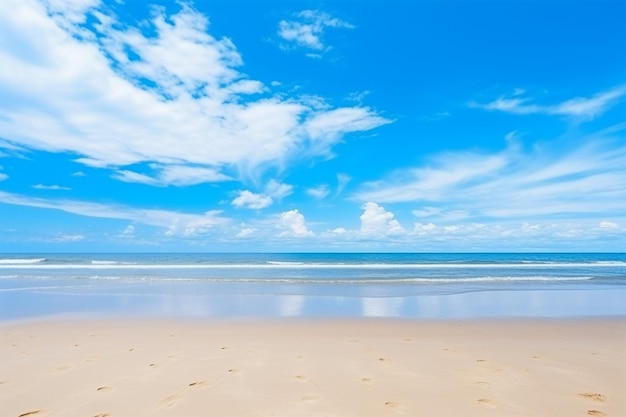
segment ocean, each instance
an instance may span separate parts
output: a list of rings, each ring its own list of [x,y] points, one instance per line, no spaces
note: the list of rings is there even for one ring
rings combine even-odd
[[[563,317],[626,316],[626,253],[457,254],[367,253],[106,253],[43,254],[0,254],[0,321],[51,316],[128,316],[213,318],[346,317],[449,318],[515,317]]]

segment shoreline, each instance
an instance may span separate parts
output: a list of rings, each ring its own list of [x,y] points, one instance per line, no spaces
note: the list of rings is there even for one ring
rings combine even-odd
[[[426,319],[404,318],[268,318],[253,319],[143,318],[92,318],[62,319],[51,317],[0,323],[0,356],[6,359],[0,365],[0,415],[11,417],[31,415],[39,417],[220,415],[237,416],[394,416],[398,415],[535,416],[617,416],[626,414],[622,391],[626,383],[626,317]]]

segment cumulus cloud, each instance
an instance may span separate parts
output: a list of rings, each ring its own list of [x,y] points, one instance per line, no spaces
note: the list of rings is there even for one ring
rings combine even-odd
[[[135,228],[133,225],[129,225],[122,231],[121,236],[125,238],[130,238],[134,237],[135,232]]]
[[[395,235],[404,233],[405,231],[398,221],[394,218],[394,214],[388,211],[374,202],[367,202],[363,207],[364,211],[360,217],[361,223],[360,231],[361,235],[378,237],[380,236]]]
[[[626,94],[626,86],[619,86],[604,92],[598,93],[591,97],[576,97],[559,103],[548,105],[544,105],[534,104],[530,98],[521,97],[525,90],[516,89],[512,97],[508,97],[504,96],[486,104],[470,103],[471,106],[485,109],[505,112],[522,115],[531,114],[544,114],[565,116],[582,119],[592,119],[606,111],[610,106],[614,104]]]
[[[245,227],[239,231],[236,235],[237,238],[248,238],[254,236],[257,232],[257,228]]]
[[[304,216],[296,209],[281,213],[279,217],[278,227],[283,230],[279,235],[282,237],[297,237],[297,238],[314,236],[313,232],[308,229]]]
[[[272,205],[275,201],[279,201],[293,192],[293,186],[273,180],[270,180],[266,185],[263,194],[254,193],[248,190],[239,191],[238,196],[233,200],[231,204],[238,208],[262,209]]]
[[[615,229],[619,228],[619,224],[614,222],[606,221],[602,221],[599,223],[599,227],[605,229]]]
[[[336,28],[353,29],[353,25],[340,19],[335,18],[324,12],[316,10],[305,10],[296,14],[292,20],[283,20],[279,22],[278,36],[291,45],[293,45],[320,52],[331,48],[324,43],[323,38],[324,33],[327,28]],[[319,56],[319,54],[313,54],[310,56]]]
[[[272,198],[266,195],[256,194],[251,192],[247,190],[239,191],[239,195],[231,202],[235,207],[240,208],[261,209],[270,206],[273,202]]]
[[[246,76],[240,69],[244,61],[230,38],[215,38],[209,33],[209,19],[182,1],[176,14],[168,14],[164,8],[154,8],[151,19],[130,27],[97,1],[71,1],[5,0],[2,6],[12,13],[0,13],[0,63],[8,70],[0,72],[0,136],[21,149],[33,149],[75,155],[75,161],[88,166],[111,169],[118,180],[159,186],[168,185],[182,186],[228,180],[242,173],[256,173],[274,166],[284,166],[296,153],[312,157],[328,155],[332,147],[348,133],[366,131],[390,122],[369,108],[358,106],[336,110],[321,100],[317,102],[296,96],[271,95],[262,83]],[[341,26],[339,21],[321,19],[322,27]],[[320,19],[316,14],[304,13],[301,18]]]

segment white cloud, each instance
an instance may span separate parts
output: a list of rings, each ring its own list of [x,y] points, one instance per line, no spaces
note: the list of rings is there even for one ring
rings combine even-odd
[[[436,230],[437,230],[437,226],[435,224],[431,223],[424,224],[420,223],[415,223],[414,226],[414,233],[418,235],[424,235],[432,232]]]
[[[619,224],[614,222],[606,221],[602,221],[599,223],[599,227],[605,229],[615,229],[619,228]]]
[[[279,201],[289,195],[293,193],[293,186],[289,184],[281,183],[277,181],[272,179],[266,184],[265,189],[265,193],[269,196],[274,200]]]
[[[273,202],[272,198],[268,196],[260,194],[256,194],[251,192],[247,190],[239,191],[239,195],[233,200],[231,204],[238,208],[262,209],[270,206]]]
[[[40,184],[36,184],[32,186],[32,188],[40,190],[71,190],[71,188],[63,186],[57,185],[48,185]]]
[[[284,40],[295,45],[317,51],[323,51],[330,48],[324,44],[323,37],[324,33],[327,28],[342,28],[351,29],[355,27],[352,24],[331,16],[329,14],[316,10],[305,10],[296,14],[294,20],[283,20],[279,22],[278,36]],[[319,53],[306,54],[311,57],[321,57]]]
[[[372,202],[368,202],[363,206],[364,212],[360,217],[361,223],[360,234],[367,236],[380,237],[390,235],[396,235],[404,233],[405,231],[400,224],[394,217],[394,214],[386,210],[377,204]]]
[[[352,179],[349,175],[342,173],[338,173],[337,176],[337,180],[338,184],[337,187],[336,196],[340,195],[343,191],[347,185]]]
[[[159,171],[156,175],[152,176],[128,170],[119,170],[112,176],[120,181],[141,183],[149,185],[164,186],[172,185],[177,186],[186,186],[210,182],[218,182],[232,180],[232,178],[222,174],[212,168],[174,165],[164,166],[152,164],[151,169]]]
[[[254,236],[257,232],[259,230],[255,229],[257,228],[245,227],[238,232],[236,236],[238,238],[248,238]]]
[[[330,156],[330,148],[342,137],[348,133],[366,131],[391,122],[390,120],[377,116],[373,116],[371,109],[364,107],[352,107],[348,108],[341,108],[319,112],[319,113],[313,116],[303,125],[310,139],[310,147],[309,152],[315,154],[326,155]]]
[[[113,169],[115,178],[155,185],[185,185],[226,180],[233,176],[232,169],[247,174],[284,164],[298,152],[309,156],[328,155],[330,148],[347,133],[368,130],[389,122],[367,107],[333,109],[324,103],[313,103],[305,97],[271,96],[264,85],[238,71],[243,62],[234,44],[227,38],[218,39],[209,34],[207,18],[185,3],[180,3],[180,11],[170,16],[163,9],[155,7],[151,20],[132,27],[126,25],[96,2],[50,2],[48,10],[37,0],[5,0],[3,6],[12,13],[0,13],[0,61],[7,70],[0,73],[0,136],[21,148],[76,154],[75,161],[88,166]],[[143,163],[153,164],[155,174],[135,171],[130,166]],[[87,17],[97,22],[90,26],[80,25]]]
[[[282,237],[309,237],[315,234],[307,228],[304,216],[296,209],[292,210],[281,213],[279,217],[278,227],[284,230],[278,235]]]
[[[7,174],[0,172],[0,181],[3,181],[9,178],[9,176]]]
[[[52,241],[61,243],[72,242],[76,242],[81,241],[85,239],[85,236],[84,236],[80,234],[62,234],[64,235],[60,235],[57,237],[52,239]]]
[[[330,190],[329,186],[325,184],[321,184],[321,185],[307,189],[306,192],[308,195],[312,197],[320,200],[325,198],[330,192]]]
[[[483,108],[487,110],[493,110],[523,115],[530,114],[544,114],[566,116],[582,119],[592,119],[606,111],[610,106],[614,104],[626,94],[626,86],[620,86],[604,92],[599,93],[591,97],[578,97],[567,100],[563,102],[551,105],[544,105],[532,104],[530,98],[526,98],[520,97],[525,91],[517,89],[512,97],[501,97],[487,104],[483,104],[471,103],[471,106]]]
[[[133,225],[129,225],[122,231],[121,235],[125,237],[133,237],[135,233],[135,228]]]
[[[271,206],[275,201],[279,201],[293,192],[293,186],[279,182],[275,180],[270,180],[266,185],[263,194],[254,193],[248,190],[239,191],[238,196],[230,203],[238,208],[262,209]]]
[[[622,215],[626,206],[626,148],[600,134],[586,137],[586,144],[571,146],[566,152],[559,145],[552,150],[545,145],[535,145],[530,151],[514,146],[494,154],[484,154],[464,152],[450,153],[433,157],[427,166],[399,171],[382,180],[366,184],[354,197],[361,201],[377,201],[381,203],[415,202],[421,207],[412,211],[415,216],[448,221],[465,218],[482,217],[505,219],[518,219],[557,216],[582,219],[589,217]]]
[[[166,235],[171,236],[179,235],[183,236],[200,235],[217,226],[224,226],[230,223],[230,219],[221,216],[221,212],[216,210],[208,211],[202,214],[194,214],[163,210],[149,209],[140,209],[119,205],[111,205],[72,200],[58,200],[35,198],[0,191],[0,201],[5,204],[33,207],[57,210],[88,217],[127,220],[135,223],[155,226],[167,229]]]

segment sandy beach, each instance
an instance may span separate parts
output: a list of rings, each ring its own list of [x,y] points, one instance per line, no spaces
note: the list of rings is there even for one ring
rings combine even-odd
[[[159,320],[54,320],[5,323],[0,326],[0,415],[5,417],[48,416],[80,417],[197,416],[516,416],[626,416],[626,319],[618,319],[450,320],[265,320],[261,321]]]

